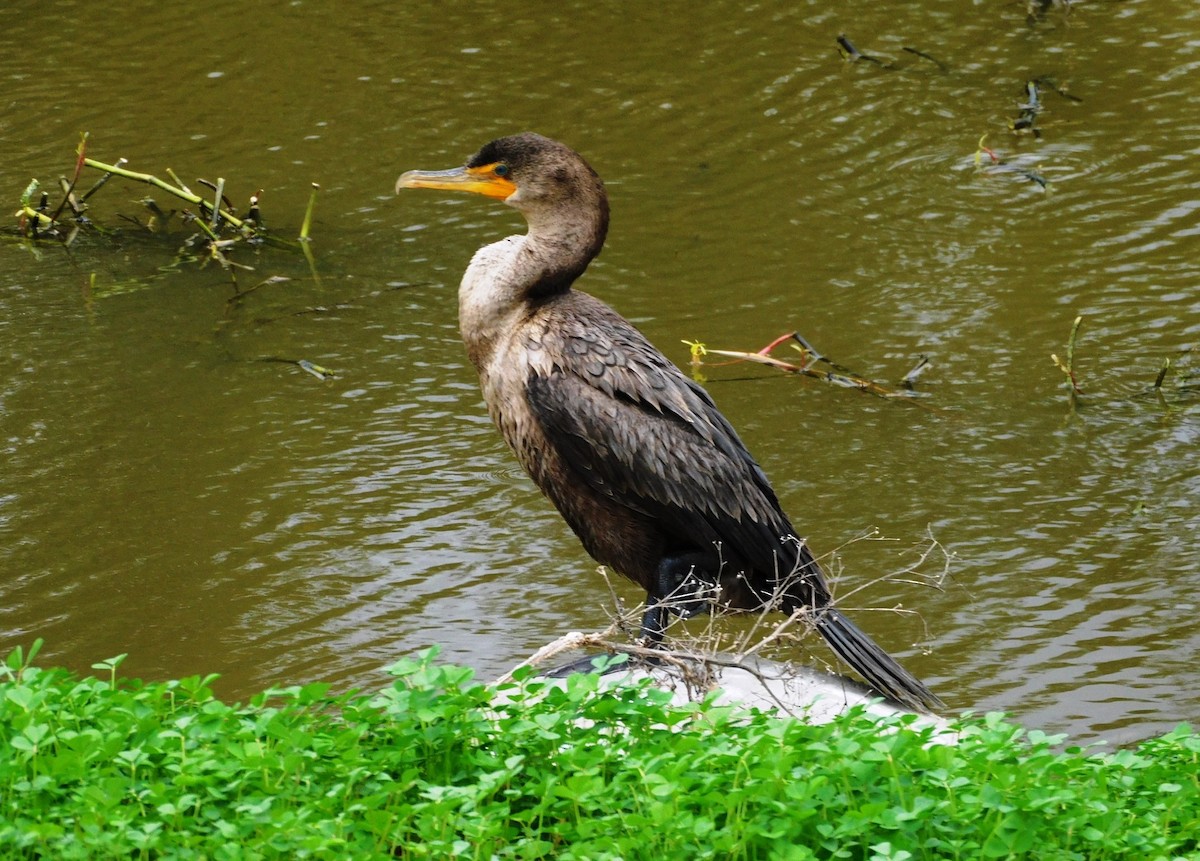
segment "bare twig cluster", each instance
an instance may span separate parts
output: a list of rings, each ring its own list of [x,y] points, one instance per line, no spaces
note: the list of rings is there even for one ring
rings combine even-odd
[[[764,682],[760,659],[783,648],[794,650],[816,633],[814,610],[801,609],[781,619],[773,607],[779,602],[768,600],[748,628],[730,635],[720,623],[720,601],[716,602],[717,613],[708,616],[704,629],[675,637],[668,633],[660,647],[649,647],[637,639],[643,606],[628,608],[616,593],[605,567],[598,569],[609,585],[613,603],[605,630],[590,633],[572,632],[545,646],[498,679],[498,683],[508,682],[520,668],[546,666],[565,653],[595,652],[642,661],[654,666],[668,668],[694,693],[703,694],[716,686],[721,668],[741,669]],[[953,555],[930,534],[914,559],[899,570],[880,576],[841,595],[835,602],[840,609],[863,610],[846,607],[846,601],[864,589],[881,582],[903,582],[942,590],[949,578]],[[915,611],[897,605],[872,610],[917,616]],[[852,540],[881,540],[874,529]],[[676,598],[680,605],[694,601],[693,595]],[[779,598],[787,588],[786,580],[779,585]],[[839,578],[833,576],[830,587],[836,587]],[[669,607],[672,599],[667,597],[662,603]],[[792,576],[804,576],[799,569]]]

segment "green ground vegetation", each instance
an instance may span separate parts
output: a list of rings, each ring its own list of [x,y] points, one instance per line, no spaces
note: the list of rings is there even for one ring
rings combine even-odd
[[[0,858],[102,859],[422,858],[535,859],[923,859],[928,858],[1159,859],[1200,858],[1200,736],[1186,726],[1127,751],[1083,750],[992,715],[959,721],[954,744],[930,743],[934,730],[909,716],[880,722],[859,712],[820,726],[706,702],[679,708],[660,690],[638,685],[601,690],[594,676],[577,675],[555,688],[525,675],[504,692],[503,702],[465,668],[438,665],[431,654],[393,667],[394,685],[379,693],[334,695],[322,684],[264,692],[246,704],[229,705],[213,696],[210,676],[151,683],[119,678],[116,660],[96,664],[99,677],[78,678],[63,670],[40,668],[18,649],[0,667]]]

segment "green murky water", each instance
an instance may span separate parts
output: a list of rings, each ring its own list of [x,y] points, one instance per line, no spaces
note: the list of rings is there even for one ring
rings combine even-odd
[[[152,678],[218,670],[226,696],[243,697],[265,685],[324,679],[344,687],[383,684],[378,668],[431,643],[490,677],[564,631],[602,626],[609,594],[578,544],[513,463],[487,419],[456,333],[454,287],[474,248],[520,227],[516,214],[484,200],[391,191],[403,168],[453,166],[491,137],[530,128],[571,143],[607,178],[614,213],[609,243],[582,286],[614,304],[682,365],[688,339],[749,351],[792,329],[858,373],[892,383],[927,354],[919,408],[749,366],[707,368],[710,390],[774,481],[785,505],[818,552],[837,552],[848,606],[919,609],[920,618],[857,611],[856,617],[957,708],[1007,709],[1031,725],[1123,742],[1198,716],[1196,595],[1200,584],[1200,415],[1192,347],[1200,337],[1200,90],[1200,9],[1190,0],[1082,0],[1029,22],[1023,3],[666,5],[617,14],[596,5],[481,4],[438,11],[389,3],[208,4],[203,10],[131,1],[117,17],[96,4],[53,2],[0,10],[0,195],[12,211],[31,176],[48,183],[70,170],[79,131],[91,132],[91,156],[185,179],[222,176],[237,204],[261,187],[267,222],[294,235],[313,181],[321,185],[314,235],[318,280],[300,257],[265,250],[240,284],[287,276],[238,300],[220,268],[173,264],[172,244],[140,238],[27,248],[7,233],[0,246],[0,651],[45,636],[48,658],[77,668],[128,651],[127,671]],[[875,579],[911,566],[931,535],[953,555],[943,591]],[[1074,412],[1051,352],[1063,356],[1072,320],[1084,315],[1075,361],[1084,393]],[[147,189],[117,182],[93,199],[96,218],[115,226]],[[1031,77],[1053,81],[1041,90],[1040,137],[1011,133]],[[837,56],[838,33],[894,68]],[[338,371],[326,382],[271,358],[306,359]],[[1006,165],[975,164],[982,135]],[[1151,389],[1162,361],[1174,362],[1161,399]],[[941,571],[939,550],[921,571]]]

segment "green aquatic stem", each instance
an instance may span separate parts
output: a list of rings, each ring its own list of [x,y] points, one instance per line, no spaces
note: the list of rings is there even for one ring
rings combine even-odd
[[[198,206],[212,207],[208,201],[182,187],[176,187],[154,175],[130,170],[116,165],[111,165],[89,158],[84,158],[84,165],[107,173],[154,186],[180,199]],[[224,219],[240,230],[254,231],[253,227],[224,209],[219,208],[213,215]]]
[[[1163,359],[1164,360],[1154,382],[1154,390],[1161,390],[1164,381],[1167,374],[1171,368],[1171,361],[1169,357]]]
[[[85,202],[111,180],[114,174],[110,173],[104,173],[81,197],[81,202]],[[116,167],[123,167],[128,161],[123,158],[119,158]]]
[[[1071,387],[1070,392],[1071,403],[1073,408],[1077,399],[1083,392],[1078,382],[1074,367],[1074,355],[1079,331],[1083,318],[1081,314],[1074,319],[1067,345],[1065,362],[1059,358],[1057,354],[1051,354],[1051,359],[1055,364],[1067,377]]]
[[[1083,319],[1081,315],[1076,317],[1073,323],[1068,343],[1067,352],[1067,364],[1069,369],[1073,372],[1074,367],[1073,365],[1074,355],[1078,332]],[[1072,376],[1073,382],[1075,378]]]
[[[317,194],[319,190],[319,184],[313,182],[312,189],[299,235],[299,239],[303,242],[307,242],[309,238],[309,233],[315,206]]]

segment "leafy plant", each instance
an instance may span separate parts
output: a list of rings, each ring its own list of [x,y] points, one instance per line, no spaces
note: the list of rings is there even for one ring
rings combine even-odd
[[[957,724],[955,744],[935,743],[932,729],[906,717],[881,722],[858,711],[823,727],[712,703],[673,706],[666,692],[642,685],[602,690],[596,676],[575,675],[560,686],[523,672],[501,692],[476,682],[467,668],[437,665],[432,652],[394,666],[395,684],[378,694],[332,694],[326,684],[268,690],[244,705],[224,704],[211,694],[212,676],[153,683],[116,678],[118,659],[98,664],[108,678],[80,678],[32,664],[38,643],[27,655],[15,650],[0,668],[0,858],[548,858],[895,859],[952,858],[1173,859],[1200,853],[1200,737],[1186,727],[1116,754],[1060,747],[1062,739],[1022,730],[994,714]]]

